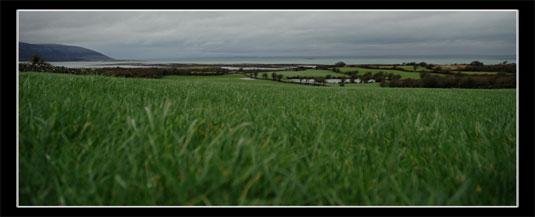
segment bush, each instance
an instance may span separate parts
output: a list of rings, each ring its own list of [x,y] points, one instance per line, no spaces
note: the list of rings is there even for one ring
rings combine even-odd
[[[342,61],[340,61],[336,63],[335,66],[338,67],[344,67],[346,64]]]
[[[444,77],[431,75],[427,75],[420,79],[407,79],[399,80],[395,79],[388,82],[382,82],[380,87],[413,87],[436,88],[506,88],[516,88],[516,77],[511,75],[502,76],[492,75],[467,75],[445,76]]]
[[[431,88],[435,88],[439,86],[438,76],[434,76],[429,75],[425,76],[421,79],[421,81],[420,86],[422,87]]]
[[[461,78],[459,82],[459,87],[464,88],[472,88],[475,84],[475,83],[474,79],[470,76],[466,76],[462,78]]]
[[[42,64],[44,63],[44,59],[41,58],[38,54],[34,54],[32,57],[32,64]]]

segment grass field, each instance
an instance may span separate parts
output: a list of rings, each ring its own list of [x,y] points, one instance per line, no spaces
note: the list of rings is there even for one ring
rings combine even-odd
[[[403,79],[408,78],[412,78],[416,79],[420,78],[420,74],[417,72],[408,72],[396,70],[384,69],[371,69],[356,67],[342,67],[338,69],[340,69],[342,73],[343,72],[358,70],[359,71],[359,75],[363,75],[365,73],[369,72],[373,74],[377,73],[382,71],[383,72],[387,74],[390,73],[396,74],[401,76]]]
[[[430,69],[428,69],[426,68],[421,66],[417,66],[416,72],[417,71],[434,71]],[[401,68],[407,70],[414,71],[414,67],[412,66],[398,66],[396,67]],[[379,66],[379,68],[390,69],[394,68],[392,67],[394,66]]]
[[[19,127],[20,205],[514,205],[516,192],[515,157],[516,153],[515,90],[386,88],[352,85],[344,87],[318,87],[257,80],[241,80],[239,75],[215,76],[176,76],[165,79],[143,79],[22,72],[19,79]]]
[[[278,71],[274,73],[281,74],[285,77],[292,76],[304,76],[321,77],[325,77],[326,75],[330,75],[334,77],[341,77],[339,76],[345,77],[349,77],[349,75],[338,73],[333,72],[328,70],[323,70],[307,69],[309,70],[299,71]],[[268,78],[271,78],[271,74],[274,72],[267,72],[268,76]],[[263,73],[259,73],[258,76],[260,79]]]

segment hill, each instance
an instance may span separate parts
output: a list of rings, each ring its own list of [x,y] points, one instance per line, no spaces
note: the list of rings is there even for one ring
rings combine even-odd
[[[19,61],[30,61],[33,55],[37,54],[46,61],[98,61],[113,60],[113,59],[101,53],[85,48],[76,46],[72,46],[57,44],[32,44],[21,42],[19,44]]]

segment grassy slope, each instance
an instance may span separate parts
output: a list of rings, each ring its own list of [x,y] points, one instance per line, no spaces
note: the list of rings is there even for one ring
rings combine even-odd
[[[236,78],[222,82],[215,77],[167,79],[134,79],[93,76],[80,76],[40,73],[20,73],[20,205],[265,205],[447,205],[511,205],[515,203],[515,90],[413,89],[378,88],[358,86],[338,88],[302,86],[265,81],[244,81]]]

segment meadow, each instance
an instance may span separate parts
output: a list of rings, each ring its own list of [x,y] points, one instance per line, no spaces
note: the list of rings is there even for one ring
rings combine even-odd
[[[341,67],[339,68],[341,72],[345,72],[358,70],[359,71],[358,75],[362,75],[368,72],[375,74],[379,72],[390,73],[392,73],[396,75],[400,75],[403,78],[411,78],[416,79],[420,78],[420,73],[416,72],[409,72],[397,70],[387,69],[372,69],[357,67]],[[436,74],[439,75],[443,75],[441,74]]]
[[[383,88],[367,85],[357,85],[319,87],[282,83],[265,80],[242,80],[243,75],[202,76],[167,76],[162,79],[124,78],[90,75],[86,76],[35,72],[19,72],[19,205],[179,205],[349,205],[353,206],[380,205],[516,205],[516,97],[514,89],[451,89]]]

